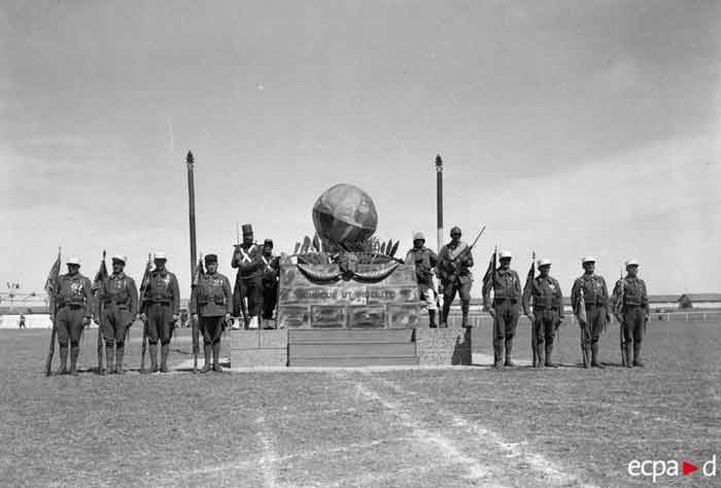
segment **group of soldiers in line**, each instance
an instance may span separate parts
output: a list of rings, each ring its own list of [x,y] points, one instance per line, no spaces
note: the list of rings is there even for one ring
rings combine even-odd
[[[510,267],[512,256],[509,251],[499,251],[497,266],[494,253],[483,281],[483,306],[493,318],[493,337],[494,367],[515,366],[511,358],[515,332],[521,311],[531,320],[532,329],[533,367],[557,367],[552,358],[555,334],[564,319],[563,296],[559,282],[549,275],[552,263],[549,259],[539,259],[536,264],[540,275],[534,276],[530,273],[526,285],[522,285],[518,273]],[[645,282],[638,277],[639,262],[633,259],[626,261],[626,276],[618,280],[610,297],[604,277],[595,274],[595,258],[589,256],[582,259],[583,274],[573,282],[570,300],[581,330],[581,348],[584,367],[604,368],[599,359],[598,343],[601,334],[614,314],[622,328],[622,362],[626,367],[641,366],[641,346],[650,312]],[[471,269],[474,264],[471,246],[461,241],[461,228],[453,227],[450,232],[451,241],[442,247],[438,255],[426,246],[423,233],[413,234],[413,248],[406,254],[406,263],[415,265],[420,296],[428,311],[430,327],[447,327],[448,315],[456,293],[460,295],[462,318],[461,327],[469,327],[470,293],[473,281]],[[439,294],[443,297],[440,324],[435,321]],[[437,296],[433,280],[434,273],[438,277],[440,284]]]
[[[144,342],[147,338],[151,372],[168,372],[169,347],[175,325],[180,320],[180,296],[178,280],[166,267],[167,257],[164,252],[156,252],[153,256],[154,268],[146,270],[139,292],[134,280],[123,272],[128,258],[121,255],[112,256],[112,273],[105,279],[94,284],[80,273],[80,261],[76,258],[66,259],[68,273],[59,276],[53,285],[51,315],[58,341],[60,361],[59,374],[76,374],[80,340],[83,330],[92,320],[98,323],[105,341],[106,372],[122,374],[125,345],[128,330],[137,319],[144,323]],[[241,318],[247,329],[253,321],[270,325],[277,301],[279,261],[273,254],[273,241],[267,238],[262,246],[255,244],[252,225],[243,225],[243,241],[235,246],[231,266],[238,269],[233,293],[227,277],[218,272],[218,255],[214,252],[205,253],[203,260],[205,269],[195,277],[189,307],[192,319],[198,322],[203,338],[205,363],[200,372],[219,371],[220,338],[225,327],[232,323],[232,316]],[[160,362],[158,362],[158,343],[160,343]],[[70,370],[66,367],[70,354]]]

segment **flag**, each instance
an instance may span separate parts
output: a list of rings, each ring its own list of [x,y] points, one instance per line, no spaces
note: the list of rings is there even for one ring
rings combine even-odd
[[[579,293],[579,297],[577,305],[577,317],[580,323],[587,323],[587,316],[585,304],[585,299],[584,292],[582,284]]]
[[[204,273],[203,259],[202,255],[201,255],[195,268],[193,274],[192,285],[193,287],[197,286],[200,280],[200,278]]]
[[[494,272],[496,268],[496,263],[497,247],[492,254],[489,263],[488,267],[485,274],[483,278],[483,288],[485,288],[492,278]]]
[[[151,273],[153,269],[153,263],[150,252],[146,264],[146,266],[142,281],[141,282],[140,293],[141,299],[144,292],[148,285]]]
[[[102,256],[101,264],[98,271],[95,276],[93,284],[93,290],[97,293],[102,293],[101,286],[108,280],[109,274],[105,262],[106,251],[104,249]]]
[[[54,294],[57,280],[60,272],[61,262],[61,252],[58,248],[58,254],[56,259],[51,268],[45,283],[44,288],[48,296],[49,300],[50,308],[54,308]]]
[[[523,294],[524,296],[528,296],[530,297],[533,281],[535,277],[535,251],[533,254],[531,266],[528,272],[526,280],[524,287]]]

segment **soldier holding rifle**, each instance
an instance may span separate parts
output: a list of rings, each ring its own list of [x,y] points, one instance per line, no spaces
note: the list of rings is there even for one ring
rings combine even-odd
[[[613,307],[622,330],[622,350],[623,364],[627,367],[642,367],[641,354],[641,345],[650,313],[648,297],[645,281],[638,277],[638,260],[630,259],[625,264],[627,275],[616,283],[612,297]],[[630,352],[633,345],[633,360]]]
[[[524,291],[523,302],[524,313],[531,320],[533,333],[532,344],[537,355],[534,359],[533,367],[558,367],[552,361],[551,357],[552,353],[555,333],[563,319],[563,300],[561,288],[557,280],[550,276],[551,261],[547,259],[538,259],[539,276],[532,279]],[[532,312],[529,306],[532,302]]]
[[[218,372],[222,371],[219,362],[221,339],[225,325],[231,320],[232,302],[232,294],[228,278],[224,275],[217,272],[218,264],[218,258],[216,253],[207,253],[204,258],[206,272],[199,276],[197,285],[193,287],[189,308],[193,320],[198,322],[203,336],[205,365],[200,372],[205,373],[211,370],[211,351],[212,353],[212,370]]]
[[[485,226],[480,232],[471,246],[461,240],[461,229],[456,226],[450,230],[451,242],[442,247],[439,253],[437,270],[441,281],[441,290],[439,290],[443,295],[443,307],[440,327],[447,327],[447,320],[452,302],[457,292],[461,298],[462,321],[462,327],[469,327],[468,318],[470,303],[470,295],[473,279],[471,269],[474,264],[471,250],[484,231]]]
[[[485,286],[483,292],[484,306],[494,320],[493,342],[494,352],[494,367],[499,368],[504,365],[509,366],[515,366],[511,358],[513,341],[520,311],[520,303],[522,296],[520,278],[515,270],[510,269],[512,254],[508,251],[500,251],[499,256],[500,265],[492,274]],[[490,295],[492,289],[495,294],[491,304]],[[504,359],[504,346],[505,348],[505,362]]]
[[[248,328],[252,318],[259,315],[262,305],[262,280],[263,262],[261,258],[262,249],[254,241],[254,234],[251,224],[243,224],[242,229],[243,242],[235,245],[231,266],[238,269],[233,295],[233,315],[238,316],[243,315],[245,328]],[[247,298],[247,310],[245,302]]]
[[[598,345],[601,334],[610,318],[609,296],[606,283],[603,277],[595,274],[595,258],[588,256],[582,259],[584,274],[575,280],[572,288],[571,299],[574,306],[574,311],[578,318],[582,336],[581,342],[585,368],[589,367],[587,356],[591,356],[591,367],[604,368],[599,359],[599,349]]]

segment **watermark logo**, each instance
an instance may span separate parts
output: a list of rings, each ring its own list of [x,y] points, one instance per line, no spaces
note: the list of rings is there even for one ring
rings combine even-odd
[[[634,459],[629,462],[627,471],[630,476],[650,478],[653,483],[666,478],[675,478],[683,476],[712,477],[716,477],[717,473],[717,457],[714,453],[712,457],[699,465],[687,460],[662,460],[658,459],[654,460],[649,459],[645,460]]]

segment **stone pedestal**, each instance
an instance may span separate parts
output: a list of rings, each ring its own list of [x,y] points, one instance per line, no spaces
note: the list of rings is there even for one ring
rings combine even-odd
[[[287,330],[260,330],[230,330],[231,357],[231,368],[274,367],[284,367],[288,365]]]
[[[438,329],[432,328],[420,327],[415,330],[415,339],[420,366],[466,365],[472,364],[471,345],[471,328],[454,327]]]

